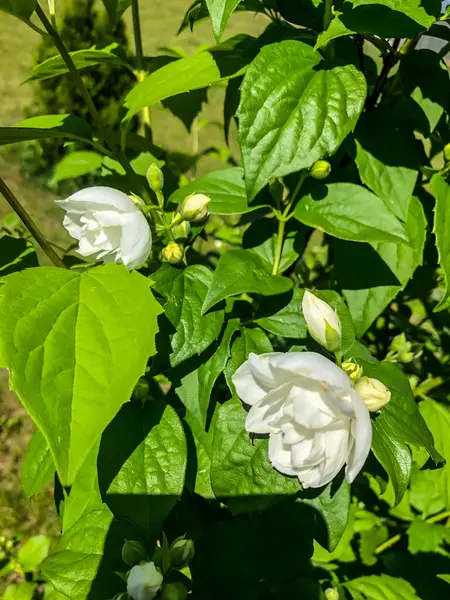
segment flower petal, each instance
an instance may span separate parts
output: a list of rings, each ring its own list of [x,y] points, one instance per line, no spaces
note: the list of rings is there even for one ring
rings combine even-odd
[[[245,427],[248,432],[263,434],[274,432],[279,429],[275,424],[283,415],[283,408],[289,393],[289,384],[266,393],[265,396],[252,406],[247,416]]]
[[[141,266],[147,259],[150,253],[152,242],[152,237],[150,228],[144,215],[139,210],[135,213],[128,214],[122,216],[122,233],[120,241],[121,259],[127,268],[131,270]]]
[[[372,425],[369,412],[363,401],[356,391],[352,390],[352,398],[355,418],[352,424],[353,443],[351,447],[346,470],[346,478],[349,483],[352,483],[363,467],[370,451],[372,440]]]
[[[291,454],[289,446],[284,445],[281,432],[276,433],[272,433],[269,438],[268,453],[272,465],[281,473],[292,476],[297,474],[296,470],[292,467],[291,460]]]
[[[287,353],[273,353],[273,357],[270,360],[270,365],[275,379],[278,385],[284,383],[288,380],[294,382],[296,377],[305,377],[313,379],[320,382],[325,382],[329,385],[347,390],[353,389],[349,377],[335,363],[318,353],[314,352],[289,352]]]
[[[66,210],[74,210],[84,212],[94,209],[99,210],[111,208],[114,210],[118,210],[126,213],[138,210],[131,199],[124,193],[118,190],[104,186],[92,186],[78,191],[67,198],[67,199],[55,202],[60,205]]]

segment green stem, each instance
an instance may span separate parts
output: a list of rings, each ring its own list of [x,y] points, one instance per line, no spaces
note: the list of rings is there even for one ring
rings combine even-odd
[[[447,42],[441,50],[440,49],[439,56],[443,58],[444,58],[449,51],[450,53],[450,42]]]
[[[382,91],[387,80],[389,74],[391,70],[398,60],[398,55],[397,50],[400,43],[400,39],[396,39],[393,45],[389,54],[385,57],[380,75],[377,81],[372,95],[368,98],[366,106],[366,110],[369,111],[373,110],[376,106],[380,95]]]
[[[283,217],[278,221],[277,243],[274,260],[272,274],[277,275],[281,259],[284,240],[284,236],[286,221]]]
[[[325,0],[325,5],[323,21],[323,27],[324,31],[327,30],[331,22],[333,13],[332,14],[333,4],[333,0]]]
[[[53,249],[47,240],[41,232],[28,213],[4,181],[0,177],[0,192],[4,197],[13,210],[14,210],[43,251],[54,264],[58,267],[67,268],[65,264]]]
[[[338,351],[334,353],[336,359],[336,363],[338,367],[342,367],[342,359],[341,355],[339,351]]]
[[[132,8],[133,31],[134,35],[136,56],[136,64],[138,71],[144,71],[144,59],[143,49],[141,29],[140,23],[139,4],[139,0],[132,0],[131,4]]]
[[[56,15],[55,4],[55,0],[48,0],[49,12],[52,26],[56,29],[57,25],[56,24]]]

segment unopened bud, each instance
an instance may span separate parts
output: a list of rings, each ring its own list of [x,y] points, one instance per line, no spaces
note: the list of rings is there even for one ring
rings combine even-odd
[[[178,224],[171,228],[173,234],[176,240],[180,240],[185,241],[187,240],[191,229],[189,222],[185,221],[180,221],[182,222]]]
[[[346,361],[342,363],[342,368],[344,371],[353,382],[357,382],[362,376],[363,372],[363,368],[355,362],[351,361]]]
[[[148,169],[146,175],[147,180],[151,189],[156,193],[161,191],[163,187],[164,183],[164,179],[163,174],[160,168],[153,162]]]
[[[162,251],[162,255],[163,259],[171,264],[179,264],[183,260],[184,252],[183,248],[178,244],[174,242],[171,242],[164,247]]]
[[[146,551],[143,545],[139,541],[133,540],[127,540],[124,544],[122,550],[122,559],[128,566],[132,567],[148,559]]]
[[[194,543],[192,540],[186,539],[181,538],[174,541],[170,549],[170,561],[172,566],[178,569],[181,569],[189,564],[193,558],[195,553],[194,548]]]
[[[445,145],[443,150],[445,161],[448,162],[450,161],[450,143],[449,143]]]
[[[306,290],[303,297],[302,304],[302,310],[309,333],[316,341],[327,349],[332,352],[336,352],[340,349],[341,341],[341,325],[340,318],[330,305],[323,301],[307,290]]]
[[[401,333],[393,338],[391,344],[391,351],[397,352],[407,343],[407,339],[405,333]]]
[[[199,222],[206,218],[208,212],[208,205],[211,200],[209,197],[204,194],[195,193],[186,197],[179,209],[182,219],[186,221]]]
[[[133,566],[128,575],[127,582],[127,591],[133,600],[153,600],[157,594],[163,582],[163,575],[152,561]]]
[[[324,179],[328,177],[331,171],[331,166],[329,162],[324,160],[319,160],[312,166],[310,172],[310,176],[316,179]]]
[[[164,585],[160,596],[161,600],[185,600],[187,596],[188,591],[185,585],[176,581],[175,583],[171,583]]]
[[[374,378],[363,377],[355,384],[355,389],[364,402],[370,412],[377,412],[389,402],[391,398],[391,392],[382,382]]]
[[[325,593],[326,600],[339,600],[339,595],[338,591],[334,588],[327,588],[324,593]]]

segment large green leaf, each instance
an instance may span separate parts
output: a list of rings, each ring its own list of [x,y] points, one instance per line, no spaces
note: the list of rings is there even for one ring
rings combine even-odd
[[[103,0],[103,4],[104,4],[110,18],[112,24],[114,25],[121,17],[131,4],[133,0]]]
[[[86,122],[79,118],[67,114],[65,115],[48,115],[33,117],[20,122],[11,127],[4,127],[0,128],[0,146],[31,140],[51,138],[65,138],[78,140],[89,144],[93,144],[92,137],[92,131],[90,127]]]
[[[398,120],[389,117],[392,111],[382,111],[378,110],[364,115],[358,123],[355,134],[356,142],[356,162],[362,182],[366,185],[385,202],[389,209],[401,220],[406,220],[409,205],[419,171],[419,156],[415,146],[416,142],[413,133],[399,127]]]
[[[233,319],[228,322],[222,339],[218,345],[214,348],[211,357],[198,368],[185,375],[181,380],[181,385],[176,388],[176,392],[188,411],[198,422],[205,430],[208,412],[210,405],[211,393],[216,380],[223,371],[230,355],[230,344],[232,335],[239,327],[239,319]]]
[[[123,265],[109,264],[80,273],[52,267],[41,267],[6,276],[0,290],[0,364],[10,370],[10,385],[16,392],[49,444],[60,479],[64,485],[70,485],[95,442],[122,405],[127,402],[137,381],[144,371],[149,356],[155,353],[154,337],[157,331],[157,316],[161,311],[149,288],[149,280],[136,272],[128,273]]]
[[[450,305],[450,186],[441,175],[434,175],[431,180],[430,185],[431,190],[435,198],[434,219],[434,231],[438,253],[439,263],[443,271],[445,283],[445,288],[444,295],[434,310],[442,310],[447,309]]]
[[[107,46],[102,46],[71,52],[70,55],[75,66],[79,70],[94,66],[100,64],[115,62],[122,62],[119,56],[113,52],[118,48],[118,43],[112,43]],[[35,66],[26,81],[44,80],[55,77],[68,72],[69,70],[66,63],[60,55],[56,55]]]
[[[116,573],[125,571],[126,567],[121,558],[121,549],[126,539],[133,539],[133,530],[131,524],[114,521],[113,515],[107,507],[86,514],[71,528],[65,532],[52,553],[42,564],[42,570],[44,574],[56,590],[73,600],[102,600],[113,597],[117,593],[125,590],[124,583]]]
[[[171,339],[172,351],[170,358],[171,365],[175,366],[195,355],[200,354],[218,338],[224,319],[224,311],[219,309],[202,316],[202,307],[214,280],[213,274],[207,267],[200,265],[192,265],[183,270],[165,264],[153,275],[155,282],[154,289],[166,299],[165,313],[170,322],[176,330]]]
[[[92,151],[75,151],[65,156],[56,164],[52,178],[52,183],[56,184],[61,181],[85,175],[100,168],[103,162],[103,157],[102,155]]]
[[[40,492],[44,486],[51,482],[54,476],[55,470],[54,461],[49,448],[48,443],[40,431],[36,431],[31,439],[27,453],[22,464],[21,477],[22,486],[27,497],[29,498]]]
[[[51,536],[39,535],[29,538],[22,546],[18,552],[17,558],[24,572],[30,572],[38,568],[42,562],[48,555],[52,541]]]
[[[331,235],[341,239],[362,242],[370,242],[389,241],[399,243],[408,243],[408,237],[403,225],[380,198],[362,186],[350,183],[334,183],[314,188],[313,192],[303,197],[295,208],[295,217],[304,224],[320,229]]]
[[[357,7],[371,5],[377,5],[385,7],[401,13],[427,29],[435,22],[436,18],[439,14],[440,4],[440,0],[352,0],[352,6]]]
[[[212,488],[217,497],[227,504],[232,512],[236,514],[254,510],[263,510],[284,496],[295,495],[300,489],[300,485],[297,479],[284,476],[273,468],[268,457],[268,439],[255,439],[251,442],[249,434],[245,429],[246,412],[240,400],[233,398],[221,406],[214,430],[211,476]]]
[[[36,4],[36,0],[0,0],[0,11],[4,11],[25,21],[29,20],[35,9]]]
[[[4,276],[11,273],[20,271],[27,268],[38,266],[38,261],[36,253],[32,244],[23,239],[13,237],[5,235],[0,238],[0,276]]]
[[[7,586],[2,597],[2,600],[32,600],[38,584],[30,582],[23,582],[18,584],[11,584]]]
[[[413,275],[417,267],[421,265],[423,260],[423,249],[425,244],[427,223],[421,203],[417,198],[413,197],[410,203],[405,226],[410,242],[410,246],[389,242],[374,242],[369,245],[334,242],[336,261],[336,274],[339,286],[342,290],[354,322],[357,336],[362,336],[378,316],[406,285]]]
[[[371,575],[357,578],[343,584],[355,600],[420,600],[411,584],[403,579],[382,574],[383,575]]]
[[[244,250],[232,250],[225,253],[219,260],[211,283],[203,303],[202,312],[204,313],[222,300],[233,295],[244,293],[256,293],[270,296],[284,293],[292,288],[292,281],[287,278],[268,274],[262,260],[252,252]]]
[[[321,67],[321,55],[309,46],[299,41],[285,41],[265,46],[248,68],[241,87],[241,102],[238,110],[239,124],[239,141],[243,158],[247,192],[251,200],[272,177],[279,177],[311,166],[318,159],[334,153],[348,134],[352,131],[363,107],[366,94],[366,79],[353,65],[339,66],[329,69]]]
[[[193,193],[202,193],[207,195],[212,199],[208,205],[208,209],[211,214],[227,215],[230,214],[244,214],[258,209],[266,205],[254,204],[249,206],[243,176],[243,169],[239,167],[228,168],[210,172],[189,183],[185,186],[178,189],[171,195],[169,202],[173,204],[179,204],[189,195]]]
[[[211,19],[214,35],[217,41],[219,41],[224,31],[230,17],[239,4],[241,0],[206,0],[206,3]]]
[[[123,518],[136,524],[140,529],[153,536],[159,535],[165,518],[183,493],[187,457],[186,440],[181,422],[174,409],[162,401],[152,400],[142,405],[134,402],[124,407],[106,430],[102,438],[98,460],[99,482],[102,497],[116,517]]]

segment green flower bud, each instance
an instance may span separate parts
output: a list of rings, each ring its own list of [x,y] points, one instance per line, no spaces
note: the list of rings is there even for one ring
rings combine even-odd
[[[445,161],[448,162],[450,161],[450,143],[449,143],[445,145],[443,150]]]
[[[401,333],[393,338],[391,344],[391,351],[397,352],[403,348],[407,343],[407,339],[405,333]]]
[[[208,205],[211,200],[209,197],[204,194],[195,193],[186,197],[179,209],[182,219],[186,221],[199,222],[205,219],[208,213]]]
[[[174,236],[177,241],[179,240],[186,241],[188,238],[190,231],[191,227],[189,222],[185,221],[180,221],[182,222],[178,224],[171,228],[172,232]]]
[[[339,595],[338,591],[334,588],[329,588],[325,590],[325,594],[326,600],[339,600]]]
[[[164,179],[163,174],[160,168],[153,162],[148,169],[146,175],[147,180],[151,189],[155,192],[161,192],[164,184]]]
[[[357,382],[362,376],[363,372],[363,368],[355,362],[351,361],[346,361],[342,363],[342,368],[348,376],[353,382]]]
[[[171,242],[164,247],[162,251],[162,255],[163,259],[171,264],[179,264],[183,260],[184,252],[183,248],[178,244],[174,242]]]
[[[170,560],[172,566],[178,569],[182,569],[190,563],[194,556],[194,542],[191,540],[181,538],[174,541],[170,549]]]
[[[176,581],[175,583],[170,583],[163,586],[162,591],[160,596],[161,600],[185,600],[187,596],[188,591],[185,585]]]
[[[310,171],[310,175],[315,179],[324,179],[328,177],[331,171],[331,166],[329,162],[324,160],[319,160],[313,165]]]
[[[123,546],[122,551],[122,559],[128,566],[132,567],[138,564],[142,561],[148,560],[147,553],[143,545],[139,541],[133,540],[126,540]]]

